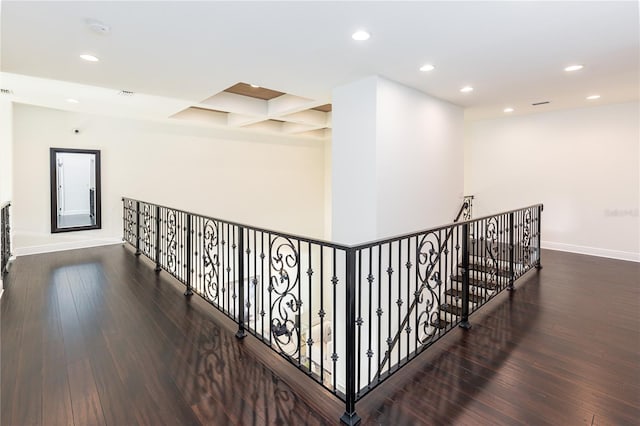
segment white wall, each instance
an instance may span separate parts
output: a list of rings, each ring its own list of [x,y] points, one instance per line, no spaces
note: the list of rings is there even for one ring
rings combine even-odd
[[[0,205],[12,200],[12,159],[13,155],[12,150],[12,118],[13,104],[9,100],[0,98]],[[2,294],[2,281],[3,277],[0,272],[0,297]]]
[[[65,248],[86,244],[113,241],[121,238],[122,211],[121,196],[137,198],[237,222],[316,237],[324,237],[324,146],[320,141],[289,137],[258,135],[250,132],[189,127],[181,124],[162,123],[95,116],[16,104],[14,108],[14,217],[15,245],[17,254]],[[102,183],[102,229],[50,235],[49,147],[101,149]],[[81,129],[77,136],[71,130],[75,128]]]
[[[451,222],[462,203],[463,187],[463,112],[461,108],[384,78],[373,76],[335,89],[333,93],[332,218],[333,238],[339,241],[354,243],[415,231]]]
[[[374,76],[334,89],[332,97],[332,163],[331,176],[332,187],[331,200],[332,217],[331,221],[332,237],[334,241],[353,244],[376,238],[377,234],[376,137],[377,77]]]
[[[480,121],[467,123],[465,134],[465,191],[476,196],[474,203],[474,216],[486,214],[542,202],[544,206],[542,235],[543,247],[618,258],[640,260],[639,173],[640,115],[639,104],[635,102]]]
[[[13,109],[12,102],[6,99],[0,99],[0,204],[11,200],[12,192],[12,110]]]
[[[379,236],[390,236],[437,226],[453,222],[462,202],[464,169],[463,134],[464,116],[461,108],[389,80],[378,78],[377,120],[377,181],[378,193],[377,206],[378,216],[377,231]]]

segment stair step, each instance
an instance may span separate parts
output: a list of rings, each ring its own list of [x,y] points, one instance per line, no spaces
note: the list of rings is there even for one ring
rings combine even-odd
[[[491,292],[494,290],[488,289],[488,290],[482,287],[470,285],[469,290],[470,294],[481,296],[484,296],[487,292]],[[452,281],[450,287],[455,290],[458,291],[462,292],[462,290],[463,286],[461,281]]]
[[[490,274],[494,272],[494,268],[491,267],[487,265],[475,264],[469,264],[469,269],[472,270],[484,273],[486,273]],[[500,276],[505,277],[509,277],[511,273],[507,270],[503,269],[498,268],[500,269],[495,270],[495,273]]]
[[[462,299],[462,292],[463,291],[452,288],[448,290],[447,289],[446,295],[456,298]],[[470,302],[475,304],[480,303],[484,300],[484,298],[475,294],[470,293],[469,298]]]
[[[455,306],[461,307],[463,306],[462,299],[461,297],[456,298],[455,296],[448,294],[446,294],[444,299],[445,303],[454,305]],[[471,302],[470,303],[471,307],[475,306],[475,303]],[[462,294],[461,291],[460,294]]]
[[[449,304],[441,304],[440,306],[440,310],[447,313],[458,316],[461,316],[462,312],[462,308]]]
[[[475,256],[481,258],[490,258],[488,250],[492,250],[495,256],[499,257],[503,261],[508,262],[509,254],[509,244],[500,242],[492,244],[487,248],[486,241],[474,240],[470,240],[469,245],[469,251],[471,256]],[[517,243],[514,246],[514,262],[521,262],[524,253],[528,251],[531,255],[535,252],[536,248],[531,246],[525,247]]]
[[[494,290],[496,286],[496,283],[488,283],[482,280],[479,280],[472,277],[469,277],[469,284],[472,286],[479,287],[490,290]],[[462,283],[464,278],[460,275],[452,276],[452,280],[458,282]]]
[[[432,326],[437,328],[438,329],[444,329],[448,327],[451,323],[448,322],[440,318],[437,318],[431,322],[431,324]]]
[[[469,260],[469,265],[472,266],[472,265],[481,267],[482,266],[487,266],[487,264],[495,265],[504,270],[509,270],[509,263],[508,259],[496,259],[495,261],[489,257],[478,256],[471,254]],[[514,268],[516,265],[514,261]]]

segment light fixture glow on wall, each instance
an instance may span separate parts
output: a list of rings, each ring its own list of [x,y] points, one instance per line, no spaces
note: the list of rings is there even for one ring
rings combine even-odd
[[[503,112],[508,113],[510,113],[514,111],[514,109],[510,107],[508,107],[504,109]]]
[[[421,66],[419,70],[423,72],[426,72],[431,71],[435,69],[435,66],[434,66],[430,64],[426,64],[422,66]]]
[[[79,101],[75,99],[71,98],[65,100],[69,103],[73,103],[75,104],[79,103]]]
[[[460,89],[460,92],[464,93],[468,93],[473,91],[474,89],[473,87],[469,86],[465,86]]]
[[[93,62],[98,62],[99,60],[96,56],[88,54],[82,54],[81,53],[80,58],[86,61]]]
[[[568,72],[577,71],[582,69],[585,67],[582,65],[577,64],[575,65],[571,65],[566,67],[564,70]]]
[[[600,98],[602,96],[595,94],[597,95],[591,95],[586,97],[587,100],[596,100]]]
[[[370,34],[366,31],[362,30],[359,30],[352,34],[352,39],[358,41],[365,41],[369,39],[370,38]]]

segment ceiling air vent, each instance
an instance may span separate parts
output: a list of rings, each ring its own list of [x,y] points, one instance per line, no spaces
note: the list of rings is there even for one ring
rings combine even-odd
[[[530,104],[533,106],[537,106],[541,105],[548,104],[551,102],[549,101],[541,101],[543,102],[538,102]]]
[[[125,90],[121,90],[118,94],[121,96],[125,96],[130,97],[134,95],[134,92]]]
[[[0,93],[3,95],[12,95],[13,93],[13,91],[9,89],[2,88],[1,90],[0,88]]]

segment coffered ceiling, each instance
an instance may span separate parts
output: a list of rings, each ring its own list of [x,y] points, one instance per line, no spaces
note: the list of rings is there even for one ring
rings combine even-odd
[[[301,102],[298,106],[276,116],[268,112],[254,123],[245,116],[244,125],[269,126],[294,132],[297,125],[308,124],[311,132],[323,130],[314,113],[328,114],[332,89],[372,74],[380,75],[465,108],[468,117],[481,118],[503,115],[503,108],[514,107],[514,114],[593,105],[585,96],[599,94],[598,103],[621,102],[639,99],[639,24],[638,2],[338,2],[323,1],[309,2],[128,2],[25,2],[1,1],[1,72],[80,84],[117,91],[127,90],[176,102],[168,115],[176,117],[207,109],[233,115],[241,124],[246,113],[229,110],[229,96],[242,96],[250,84],[269,89],[253,106]],[[86,20],[98,20],[110,28],[106,35],[90,30]],[[368,41],[353,41],[351,33],[364,28],[372,35]],[[100,62],[90,63],[78,58],[83,52],[95,55]],[[570,64],[583,64],[584,69],[570,74],[563,69]],[[427,62],[436,68],[426,73],[418,69]],[[459,92],[464,85],[474,86],[473,93]],[[283,117],[304,112],[306,118]],[[542,101],[551,101],[538,107],[530,104]]]

